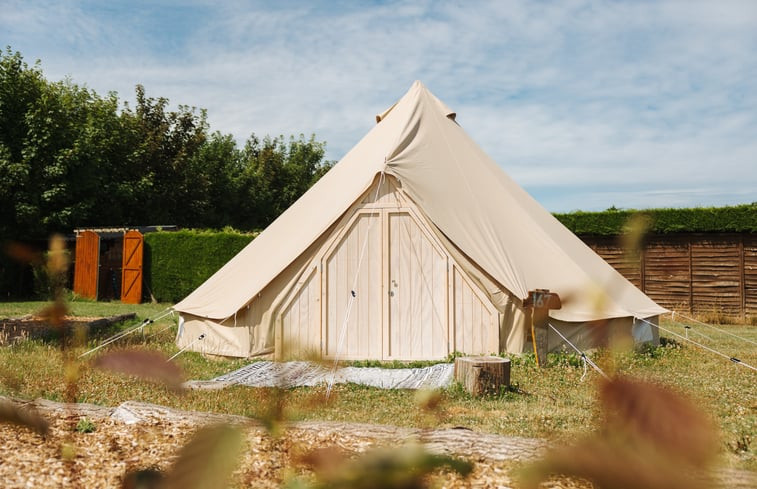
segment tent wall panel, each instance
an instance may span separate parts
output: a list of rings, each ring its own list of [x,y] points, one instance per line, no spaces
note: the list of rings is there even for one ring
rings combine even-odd
[[[233,318],[221,322],[205,318],[184,314],[182,316],[183,321],[177,339],[177,347],[182,348],[189,348],[193,351],[222,356],[245,357],[250,355],[249,345],[251,345],[250,328],[235,326]],[[205,335],[203,339],[199,339],[201,335]]]
[[[659,345],[659,330],[643,321],[637,321],[628,317],[583,323],[566,322],[550,318],[550,324],[555,327],[558,331],[577,347],[582,350],[610,345],[620,346],[624,345],[629,346],[636,343],[649,342]],[[548,333],[548,345],[549,351],[559,351],[576,352],[555,333],[549,328]],[[654,324],[659,324],[659,315],[645,319]],[[528,351],[533,351],[529,340],[526,344]]]
[[[523,308],[513,300],[508,300],[505,305],[499,309],[499,352],[521,352],[525,351],[525,344],[528,339],[528,335],[530,331],[529,325],[531,320],[530,311]]]
[[[288,358],[306,357],[315,355],[320,357],[321,351],[320,325],[321,319],[320,296],[320,275],[314,267],[304,281],[298,287],[296,292],[293,296],[293,300],[284,308],[281,317],[282,335],[282,358]]]
[[[469,354],[487,354],[499,352],[499,313],[493,306],[479,291],[474,288],[469,280],[457,266],[453,266],[454,321],[455,339],[454,351]]]

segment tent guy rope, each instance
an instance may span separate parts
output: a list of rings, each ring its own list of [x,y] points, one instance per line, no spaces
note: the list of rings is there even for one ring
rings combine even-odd
[[[184,352],[190,347],[199,341],[201,341],[205,338],[205,334],[204,333],[200,335],[199,336],[199,337],[170,357],[166,362],[169,362],[177,357]]]
[[[138,330],[142,330],[146,326],[155,322],[169,315],[173,315],[174,312],[172,308],[166,308],[157,318],[148,318],[144,320],[139,324],[113,335],[105,340],[99,345],[81,354],[79,358],[86,356],[104,347],[121,339]]]
[[[675,319],[676,315],[680,316],[688,321],[696,323],[708,327],[712,329],[740,340],[746,342],[757,345],[757,341],[751,340],[732,333],[725,330],[692,318],[686,316],[678,312],[672,311],[671,313],[672,321],[680,324],[684,324],[679,322]],[[699,334],[706,337],[704,334],[698,333]]]
[[[741,365],[752,370],[757,371],[757,367],[752,366],[733,356],[730,356],[679,334],[675,332],[653,323],[642,318],[634,318],[650,325],[675,336],[685,341],[687,341],[705,350],[727,359],[736,364]]]
[[[609,380],[609,376],[604,373],[587,355],[583,351],[578,348],[563,335],[550,323],[548,323],[549,327],[555,332],[570,346],[580,355],[585,367],[586,362],[593,367],[604,379]],[[585,376],[586,372],[585,372],[581,379],[582,381]]]

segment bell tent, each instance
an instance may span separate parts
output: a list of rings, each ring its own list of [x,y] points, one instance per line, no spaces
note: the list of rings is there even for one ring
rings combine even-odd
[[[524,304],[531,290],[549,289],[562,297],[563,308],[549,312],[549,323],[579,349],[595,346],[598,324],[639,341],[656,341],[656,332],[638,317],[655,323],[665,311],[610,266],[535,201],[474,143],[455,120],[455,113],[417,81],[403,97],[375,119],[377,123],[352,150],[254,240],[198,288],[173,308],[181,314],[177,346],[210,354],[240,357],[267,355],[282,359],[311,355],[327,358],[395,360],[442,359],[454,352],[473,354],[531,351],[531,309]],[[548,348],[559,348],[565,340],[555,333],[548,335]]]

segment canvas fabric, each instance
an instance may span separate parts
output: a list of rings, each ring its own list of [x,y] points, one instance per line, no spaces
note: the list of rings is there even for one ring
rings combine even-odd
[[[556,321],[575,324],[615,318],[652,317],[666,312],[604,261],[521,188],[475,144],[456,121],[455,113],[417,81],[399,101],[380,115],[372,130],[309,190],[244,249],[174,308],[185,317],[185,332],[191,323],[213,329],[219,339],[216,351],[236,351],[241,357],[270,349],[275,337],[273,326],[251,325],[247,328],[269,329],[228,334],[223,328],[231,328],[245,308],[272,306],[276,297],[259,297],[285,293],[285,285],[298,278],[318,247],[330,235],[351,206],[374,186],[382,175],[393,178],[404,195],[412,202],[447,251],[486,295],[500,313],[500,347],[510,352],[524,349],[523,326],[529,320],[521,307],[530,290],[546,288],[561,295],[563,307],[550,313]],[[179,338],[179,346],[192,340],[190,335]],[[235,342],[249,346],[232,346]]]

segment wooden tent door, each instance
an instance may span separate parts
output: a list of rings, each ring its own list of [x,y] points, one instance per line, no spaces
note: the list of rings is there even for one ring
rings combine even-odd
[[[445,358],[449,352],[448,313],[448,262],[446,253],[436,244],[434,239],[420,225],[410,211],[387,212],[388,270],[388,318],[385,331],[385,343],[384,359],[408,360]]]
[[[74,279],[74,292],[82,297],[93,299],[97,299],[98,286],[100,243],[100,238],[97,233],[90,231],[85,231],[78,234],[76,238]]]
[[[323,321],[324,357],[346,359],[382,359],[382,236],[381,213],[373,211],[358,211],[348,225],[347,230],[326,254],[322,260],[323,276]]]
[[[142,280],[143,246],[144,248],[143,236],[140,232],[133,230],[125,233],[123,240],[123,255],[121,285],[121,301],[125,303],[134,304],[140,304],[142,295]]]

